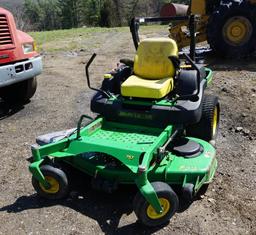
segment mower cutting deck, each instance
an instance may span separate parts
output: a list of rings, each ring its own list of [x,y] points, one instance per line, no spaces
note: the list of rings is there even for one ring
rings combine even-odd
[[[217,167],[215,148],[208,142],[216,139],[219,120],[219,105],[217,97],[204,95],[204,90],[213,78],[211,70],[196,65],[189,56],[185,55],[186,66],[182,66],[178,54],[176,43],[170,39],[159,38],[157,39],[147,39],[137,44],[138,48],[134,61],[124,60],[122,65],[113,72],[105,76],[101,89],[91,87],[88,70],[96,55],[92,56],[86,67],[88,87],[97,92],[91,101],[91,110],[99,114],[96,120],[84,115],[80,118],[76,129],[45,135],[37,138],[37,144],[32,146],[33,160],[29,168],[33,175],[32,180],[33,185],[38,194],[49,199],[59,199],[68,195],[69,189],[69,180],[64,170],[60,167],[64,162],[92,177],[92,185],[111,193],[120,184],[134,184],[140,189],[134,199],[134,210],[139,220],[147,226],[157,226],[166,223],[174,214],[179,206],[179,198],[170,185],[181,187],[185,199],[192,200],[201,187],[211,182]],[[83,119],[90,119],[90,123],[83,127]],[[133,24],[137,24],[140,20],[134,20]],[[137,30],[137,26],[130,29]]]

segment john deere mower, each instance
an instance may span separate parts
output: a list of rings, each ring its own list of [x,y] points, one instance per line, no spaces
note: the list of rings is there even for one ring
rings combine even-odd
[[[37,144],[32,145],[33,160],[29,167],[32,177],[32,185],[39,195],[48,199],[60,199],[68,196],[70,181],[63,165],[69,165],[91,177],[92,187],[111,192],[119,185],[135,184],[138,190],[133,203],[134,211],[140,222],[147,226],[158,226],[167,223],[178,209],[180,196],[192,201],[199,190],[208,185],[213,179],[217,166],[217,160],[215,154],[215,149],[211,141],[215,140],[218,131],[220,107],[217,97],[206,95],[205,90],[212,78],[212,71],[195,63],[192,55],[179,55],[177,46],[175,41],[169,38],[148,38],[139,42],[138,30],[140,23],[144,22],[181,20],[180,16],[167,18],[134,18],[131,24],[131,30],[135,46],[137,50],[134,60],[122,59],[120,66],[110,73],[105,74],[101,88],[93,88],[90,83],[89,68],[96,55],[92,56],[86,66],[86,71],[88,87],[94,90],[95,94],[91,100],[91,110],[99,115],[94,119],[86,115],[82,115],[75,129],[39,136],[36,140]],[[184,16],[182,20],[186,19],[190,21],[190,25],[193,26],[193,17]],[[89,120],[88,124],[82,125],[85,119]],[[193,42],[190,48],[193,52]]]

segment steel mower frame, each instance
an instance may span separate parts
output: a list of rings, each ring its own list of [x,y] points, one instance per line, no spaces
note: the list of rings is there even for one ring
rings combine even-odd
[[[93,184],[100,184],[103,189],[111,191],[119,184],[134,184],[140,189],[134,199],[134,210],[139,220],[147,226],[156,226],[164,224],[174,215],[179,205],[179,198],[170,185],[176,185],[181,188],[185,197],[191,201],[203,185],[209,184],[213,179],[217,166],[217,161],[214,147],[208,142],[216,138],[219,119],[219,105],[217,97],[206,96],[203,92],[212,79],[212,70],[198,66],[194,61],[194,39],[192,39],[191,48],[191,57],[184,55],[186,64],[179,67],[179,71],[194,71],[194,78],[193,92],[178,92],[166,98],[156,100],[148,99],[135,99],[123,97],[118,89],[113,91],[113,79],[117,80],[127,72],[132,74],[133,61],[123,60],[124,65],[116,70],[116,74],[108,74],[111,79],[104,80],[101,90],[91,87],[89,75],[89,67],[97,54],[93,55],[86,66],[86,71],[88,87],[96,91],[96,95],[91,99],[91,109],[100,115],[94,119],[85,115],[81,116],[76,129],[71,130],[64,133],[54,133],[50,135],[37,138],[37,144],[32,145],[33,160],[29,167],[32,177],[33,186],[39,195],[51,199],[59,199],[68,195],[69,181],[64,170],[57,168],[56,164],[66,163],[92,177]],[[131,30],[136,49],[139,44],[138,27],[141,22],[182,20],[179,17],[169,17],[167,18],[136,18],[132,20]],[[185,18],[190,20],[191,30],[193,34],[193,16]],[[182,85],[191,86],[180,76],[177,80],[183,80]],[[83,125],[84,119],[89,119],[89,124]],[[176,61],[170,58],[173,63]],[[187,137],[188,133],[192,137]]]

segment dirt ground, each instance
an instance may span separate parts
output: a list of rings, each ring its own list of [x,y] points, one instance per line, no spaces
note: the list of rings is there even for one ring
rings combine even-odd
[[[31,184],[31,176],[28,170],[29,163],[26,159],[31,156],[30,145],[34,143],[35,137],[41,134],[74,127],[81,113],[91,114],[89,108],[89,100],[92,94],[86,85],[84,73],[84,64],[95,49],[86,46],[78,52],[44,53],[44,71],[38,80],[38,88],[37,92],[30,102],[24,106],[11,107],[4,103],[0,102],[0,147],[1,164],[0,169],[0,234],[124,234],[256,234],[256,85],[256,59],[252,58],[244,61],[236,61],[230,62],[214,58],[209,59],[209,67],[214,70],[214,80],[208,92],[219,96],[221,104],[221,120],[219,137],[217,143],[217,155],[219,163],[217,173],[206,194],[199,200],[194,201],[187,209],[175,214],[168,225],[163,228],[148,229],[136,222],[136,217],[132,210],[133,189],[122,189],[112,195],[95,192],[86,182],[81,179],[80,183],[82,187],[73,190],[68,198],[62,201],[52,202],[39,198],[36,194]],[[92,67],[91,75],[94,85],[99,84],[102,78],[102,74],[113,68],[120,58],[133,58],[134,50],[128,30],[123,32],[95,34],[99,45],[96,49],[98,56]]]

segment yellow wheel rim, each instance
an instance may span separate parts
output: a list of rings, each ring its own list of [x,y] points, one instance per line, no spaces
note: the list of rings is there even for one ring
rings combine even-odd
[[[46,193],[48,193],[53,194],[58,192],[60,187],[59,183],[54,177],[50,176],[45,176],[46,181],[50,184],[50,188],[46,189],[40,182],[39,184],[42,190]]]
[[[230,18],[225,24],[223,28],[223,33],[224,39],[227,43],[232,45],[235,46],[239,46],[243,45],[248,42],[252,34],[253,29],[252,26],[251,22],[245,17],[241,16],[237,16]]]
[[[147,216],[151,219],[159,219],[163,217],[169,212],[170,208],[170,203],[167,199],[163,198],[161,198],[159,199],[162,209],[162,213],[158,214],[151,205],[148,206],[147,211]]]
[[[214,137],[217,131],[218,121],[218,108],[217,105],[214,109],[213,119],[212,128],[212,136]]]

